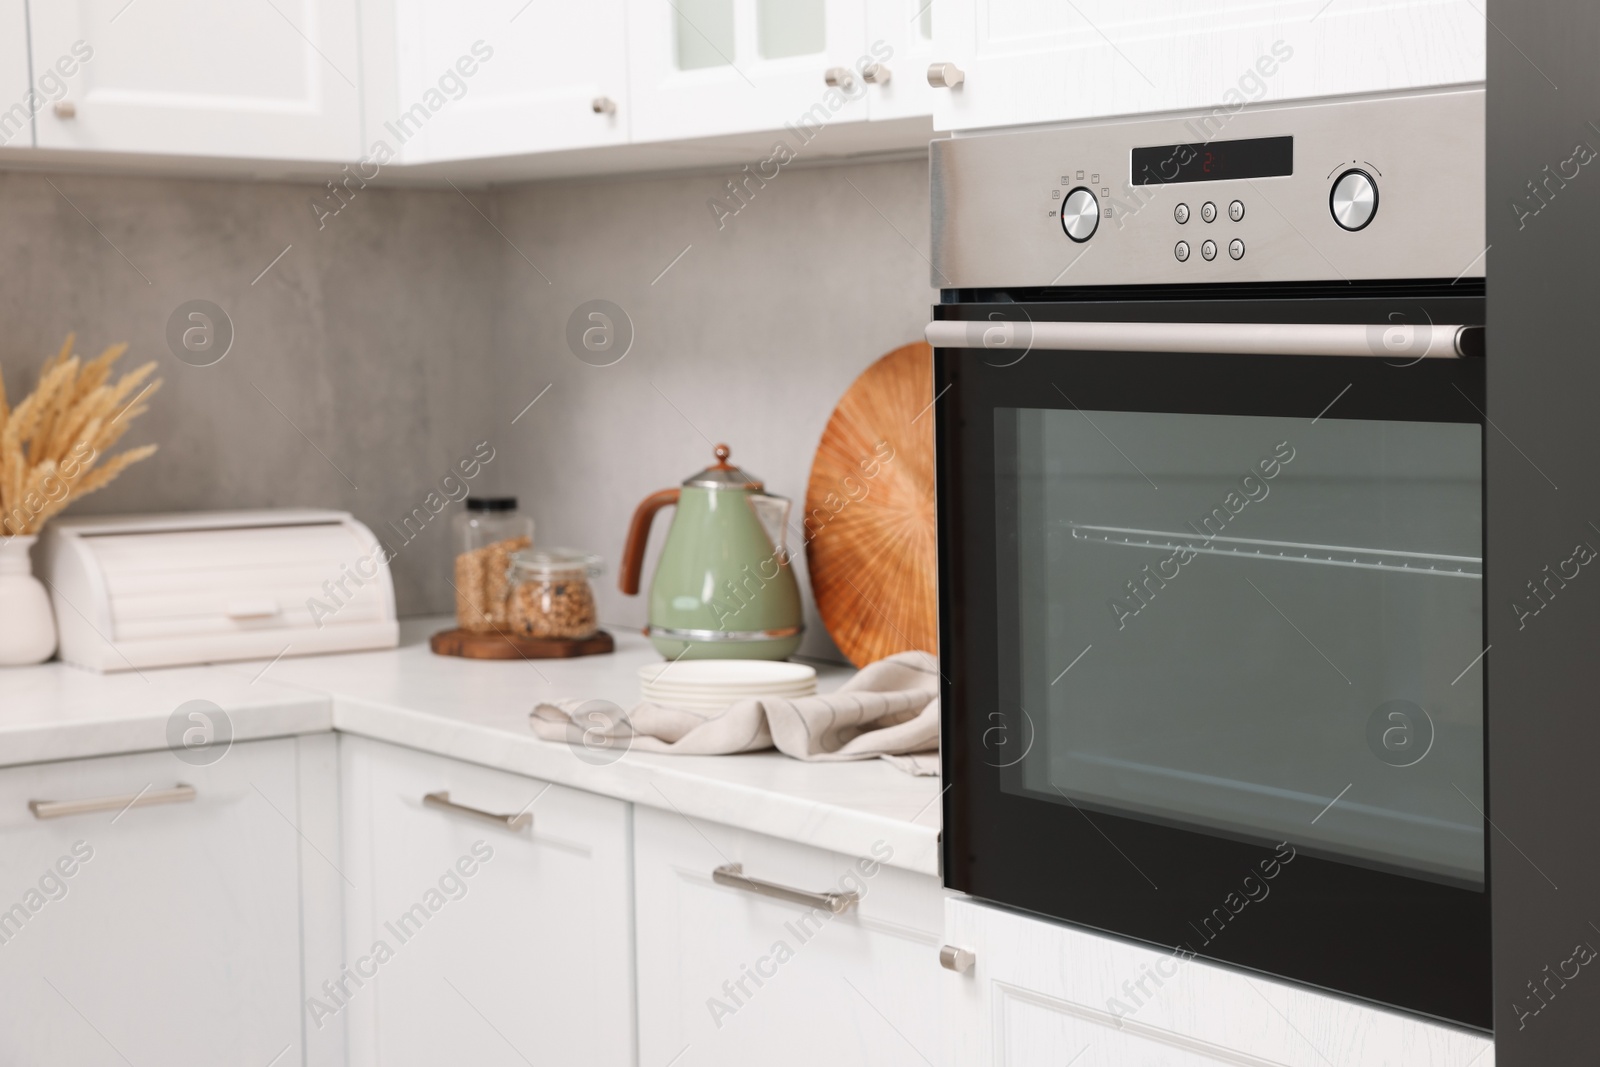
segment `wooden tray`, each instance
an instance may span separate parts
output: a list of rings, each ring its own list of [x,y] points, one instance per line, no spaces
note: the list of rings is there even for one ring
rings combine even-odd
[[[919,341],[888,353],[863,372],[844,394],[824,430],[810,474],[802,525],[811,585],[823,623],[843,654],[858,668],[904,649],[937,653],[936,569],[937,563],[934,467],[932,349]]]
[[[468,658],[493,660],[567,658],[613,652],[615,647],[612,635],[602,629],[586,639],[579,640],[561,639],[535,639],[497,632],[476,632],[459,629],[451,629],[434,634],[430,640],[430,648],[435,654]]]

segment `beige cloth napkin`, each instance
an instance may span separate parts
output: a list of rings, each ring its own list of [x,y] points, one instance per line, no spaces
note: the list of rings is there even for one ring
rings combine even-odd
[[[530,715],[532,728],[541,739],[663,753],[698,755],[745,753],[774,747],[789,756],[808,761],[844,761],[884,758],[909,774],[937,775],[937,758],[920,754],[938,752],[940,720],[937,659],[926,652],[903,652],[868,665],[833,693],[797,698],[764,697],[742,700],[717,713],[702,713],[643,701],[629,712],[605,701],[568,700],[539,703]]]

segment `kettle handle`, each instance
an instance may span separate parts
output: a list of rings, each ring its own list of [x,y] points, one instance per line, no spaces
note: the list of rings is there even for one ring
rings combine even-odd
[[[635,511],[629,527],[620,564],[619,588],[625,595],[636,595],[639,591],[643,559],[653,518],[661,508],[679,503],[680,490],[676,488],[656,492],[643,500]]]

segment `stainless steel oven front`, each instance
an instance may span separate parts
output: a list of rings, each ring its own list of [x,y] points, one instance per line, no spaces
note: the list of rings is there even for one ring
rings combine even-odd
[[[1483,93],[1462,88],[956,137],[933,144],[934,277],[942,296],[927,334],[936,351],[941,644],[944,667],[944,869],[948,886],[1008,906],[1479,1029],[1490,1028],[1484,599]]]

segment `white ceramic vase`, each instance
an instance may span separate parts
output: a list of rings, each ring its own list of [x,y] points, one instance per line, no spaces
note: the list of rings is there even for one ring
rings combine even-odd
[[[30,535],[0,538],[0,666],[14,666],[40,663],[50,658],[56,649],[57,635],[51,603],[45,587],[32,573],[29,550],[38,538]]]

